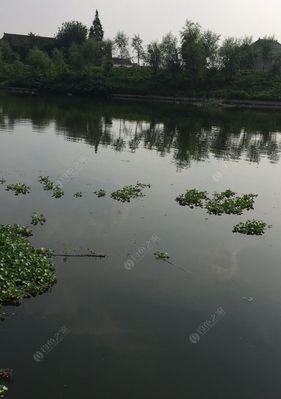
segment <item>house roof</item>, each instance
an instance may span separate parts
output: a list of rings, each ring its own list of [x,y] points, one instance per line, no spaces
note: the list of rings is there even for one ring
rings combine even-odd
[[[21,45],[30,43],[30,41],[35,41],[39,45],[46,46],[54,44],[55,38],[50,37],[46,37],[34,35],[13,34],[9,33],[4,33],[2,40],[7,40],[11,46],[21,46]]]

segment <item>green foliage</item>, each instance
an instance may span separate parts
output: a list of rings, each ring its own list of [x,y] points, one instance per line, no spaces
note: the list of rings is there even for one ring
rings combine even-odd
[[[267,227],[268,227],[266,223],[262,221],[256,220],[249,220],[244,223],[242,222],[233,227],[233,231],[234,233],[238,233],[248,235],[262,235],[264,234]]]
[[[72,21],[70,22],[66,22],[60,27],[58,32],[56,36],[57,42],[58,47],[61,47],[66,49],[70,48],[72,44],[82,45],[86,40],[87,38],[88,31],[87,27],[80,22],[76,21]]]
[[[35,49],[30,50],[28,57],[28,63],[33,69],[35,73],[40,75],[47,76],[50,71],[51,65],[51,61],[47,53],[37,48],[33,48]]]
[[[232,214],[241,215],[244,210],[249,210],[253,209],[254,205],[255,199],[258,196],[254,194],[247,194],[240,196],[230,190],[228,190],[222,193],[215,193],[212,199],[208,200],[206,206],[208,213],[217,215],[228,214]]]
[[[182,206],[189,206],[190,208],[199,207],[203,207],[206,200],[208,199],[206,191],[199,191],[196,189],[189,189],[191,190],[187,190],[185,194],[183,194],[176,198],[176,201]]]
[[[39,177],[39,181],[43,186],[44,190],[48,191],[52,191],[52,197],[57,198],[61,198],[64,194],[63,190],[50,179],[49,176],[41,176]]]
[[[157,42],[153,42],[148,45],[147,49],[146,60],[147,63],[151,69],[154,75],[156,75],[159,71],[163,61],[162,57],[161,44],[160,46]]]
[[[96,10],[95,17],[95,18],[89,32],[89,38],[94,40],[97,41],[102,41],[104,36],[104,32],[103,29],[99,16],[98,10]]]
[[[111,197],[116,200],[123,202],[130,202],[131,200],[132,199],[144,196],[143,191],[144,188],[150,188],[150,185],[142,184],[143,183],[138,183],[134,186],[130,185],[131,186],[126,186],[121,189],[116,191],[111,194]]]
[[[42,214],[33,213],[35,214],[32,217],[32,219],[31,224],[35,226],[37,226],[39,223],[41,226],[44,225],[46,223],[46,219],[44,215]]]
[[[116,35],[114,39],[114,44],[117,49],[120,58],[124,59],[129,58],[129,52],[128,48],[129,44],[129,37],[123,32],[119,31]]]
[[[170,257],[168,253],[164,252],[157,251],[154,253],[155,259],[159,260],[168,261],[166,260],[170,259]]]
[[[138,65],[140,65],[140,61],[144,56],[143,41],[140,36],[139,34],[135,35],[134,35],[131,41],[131,44],[134,51],[136,55]]]
[[[51,287],[56,281],[54,272],[54,268],[48,257],[42,254],[30,244],[23,234],[23,228],[16,225],[0,225],[0,243],[1,247],[0,264],[0,303],[5,304],[19,302],[24,298],[41,294]]]
[[[107,196],[106,195],[106,191],[104,189],[100,189],[100,190],[94,192],[94,194],[96,194],[99,198]]]
[[[77,192],[75,193],[74,193],[73,197],[76,198],[82,198],[83,195],[82,192]]]
[[[4,395],[5,394],[7,393],[8,389],[6,386],[0,383],[0,397],[2,398]]]
[[[6,190],[7,191],[13,191],[16,196],[21,195],[19,194],[25,195],[30,193],[30,187],[25,184],[21,183],[17,183],[15,184],[11,184],[7,185]]]

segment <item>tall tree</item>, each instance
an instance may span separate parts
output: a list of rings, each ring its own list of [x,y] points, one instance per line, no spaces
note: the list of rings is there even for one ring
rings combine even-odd
[[[138,65],[140,65],[140,60],[142,57],[144,52],[143,47],[143,41],[140,36],[139,34],[135,35],[134,35],[131,42],[132,47],[136,54],[137,60]]]
[[[118,32],[114,40],[114,44],[117,48],[118,49],[120,58],[124,59],[129,58],[129,53],[128,49],[129,41],[129,37],[123,32]]]
[[[180,67],[179,53],[178,51],[177,42],[177,38],[170,33],[165,36],[164,36],[160,45],[160,48],[162,56],[161,58],[164,69],[165,69],[173,73],[179,71]]]
[[[160,46],[157,42],[153,42],[148,45],[147,50],[146,61],[147,63],[150,67],[153,73],[156,74],[159,72],[162,62],[162,57],[161,44]]]
[[[99,16],[98,10],[96,10],[95,17],[95,18],[89,32],[89,38],[98,41],[102,41],[104,37],[104,32]]]
[[[181,33],[181,54],[183,62],[184,67],[190,78],[194,81],[198,81],[202,77],[206,63],[206,54],[202,30],[200,25],[191,21],[187,20],[185,25]]]
[[[70,22],[66,22],[60,27],[56,37],[59,48],[60,47],[66,48],[69,49],[73,43],[79,45],[85,42],[87,38],[88,28],[81,23],[77,21],[72,21]]]

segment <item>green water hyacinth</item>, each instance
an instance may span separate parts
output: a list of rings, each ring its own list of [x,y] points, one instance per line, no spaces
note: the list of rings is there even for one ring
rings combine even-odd
[[[196,189],[192,189],[188,190],[185,190],[187,191],[183,194],[177,197],[176,200],[181,206],[189,206],[190,208],[199,207],[203,208],[206,200],[208,199],[206,191],[200,191]]]
[[[75,198],[81,198],[83,196],[82,192],[77,192],[72,196]]]
[[[222,193],[215,193],[212,199],[207,201],[206,208],[209,214],[220,215],[225,214],[229,214],[240,215],[244,213],[242,212],[246,210],[248,211],[254,208],[255,199],[258,195],[252,193],[239,196],[235,193],[230,190],[228,190]]]
[[[6,190],[7,191],[13,191],[16,196],[21,195],[19,194],[25,195],[29,193],[30,193],[30,187],[25,184],[21,183],[17,183],[15,184],[11,184],[7,185]]]
[[[169,259],[170,259],[170,257],[168,253],[159,251],[157,251],[154,253],[155,259],[159,260],[163,260],[165,261]]]
[[[26,228],[16,225],[0,225],[0,305],[18,303],[24,298],[41,294],[45,292],[56,283],[54,267],[50,259],[51,254],[42,253],[42,251],[34,248],[30,243],[26,237]]]
[[[54,182],[51,181],[49,177],[50,176],[41,176],[39,177],[39,181],[43,186],[44,190],[48,191],[52,191],[53,190],[55,186]]]
[[[42,214],[33,213],[35,214],[32,217],[32,219],[31,224],[35,226],[37,226],[39,223],[41,226],[44,225],[46,223],[46,219],[44,215]]]
[[[0,184],[2,185],[6,183],[6,180],[2,178],[0,180]]]
[[[145,184],[141,183],[137,183],[134,187],[133,185],[123,187],[123,188],[112,193],[111,196],[114,199],[123,202],[130,202],[132,198],[133,199],[135,198],[144,197],[143,190],[145,188],[149,188],[152,186]]]
[[[265,222],[258,220],[248,220],[248,221],[240,223],[233,227],[233,232],[248,235],[260,235],[258,236],[265,234],[266,229],[269,227]]]
[[[107,196],[106,195],[106,191],[104,189],[100,189],[100,190],[94,192],[94,194],[96,194],[99,198]]]
[[[8,390],[8,389],[5,385],[1,384],[0,385],[0,397],[3,398],[4,396],[4,394],[6,394]]]
[[[60,197],[64,196],[64,191],[58,186],[54,186],[53,191],[52,197],[57,198],[62,198]]]

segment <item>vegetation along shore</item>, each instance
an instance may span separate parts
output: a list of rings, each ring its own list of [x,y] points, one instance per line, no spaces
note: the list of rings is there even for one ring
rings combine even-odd
[[[160,42],[154,41],[146,45],[138,33],[131,38],[121,31],[111,40],[105,38],[104,30],[97,10],[92,26],[88,28],[78,21],[65,22],[54,37],[44,37],[33,34],[23,35],[5,33],[0,42],[0,87],[20,92],[32,93],[39,92],[50,92],[70,94],[85,94],[99,96],[137,96],[147,96],[189,98],[190,103],[192,98],[204,99],[208,98],[225,100],[230,99],[242,100],[281,101],[281,44],[273,37],[265,37],[255,41],[250,37],[238,38],[229,37],[224,39],[210,30],[205,30],[198,24],[187,20],[178,37],[170,33],[166,34]],[[254,102],[248,106],[260,106]]]

